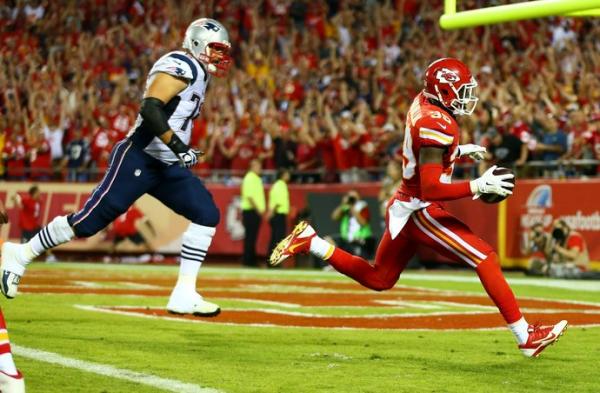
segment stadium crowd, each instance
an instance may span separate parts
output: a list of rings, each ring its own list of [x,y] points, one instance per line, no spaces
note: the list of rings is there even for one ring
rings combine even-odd
[[[553,176],[596,175],[596,164],[566,171],[561,163],[574,159],[600,159],[600,24],[597,19],[551,18],[450,32],[440,30],[438,23],[443,1],[305,0],[219,0],[195,2],[168,0],[85,0],[75,1],[9,0],[0,5],[0,147],[2,154],[1,175],[8,179],[94,181],[106,170],[111,147],[133,126],[148,69],[162,54],[180,47],[184,30],[193,17],[212,16],[229,27],[236,65],[227,79],[212,81],[201,115],[196,119],[192,143],[205,151],[206,159],[199,169],[203,174],[224,171],[241,176],[254,156],[260,158],[266,170],[287,167],[301,173],[295,181],[354,181],[375,178],[366,170],[385,167],[390,160],[401,160],[405,112],[422,85],[422,72],[429,62],[443,55],[461,58],[471,66],[480,85],[480,106],[472,118],[460,118],[462,143],[480,143],[489,147],[489,162],[520,166],[532,161],[550,163],[542,174]],[[499,1],[463,1],[469,9],[499,3]]]

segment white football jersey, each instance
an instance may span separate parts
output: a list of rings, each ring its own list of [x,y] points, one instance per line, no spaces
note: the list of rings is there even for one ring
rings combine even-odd
[[[153,66],[148,75],[146,83],[146,89],[155,73],[162,72],[181,78],[189,80],[188,86],[166,104],[163,108],[168,118],[168,123],[170,127],[184,143],[189,144],[193,125],[193,120],[198,116],[205,97],[205,93],[210,77],[203,65],[194,58],[183,51],[173,51],[160,58]],[[144,122],[142,117],[138,114],[136,121],[128,136],[136,144],[143,147],[146,153],[164,162],[171,163],[177,161],[177,157],[158,137],[154,137],[149,130],[144,130]]]

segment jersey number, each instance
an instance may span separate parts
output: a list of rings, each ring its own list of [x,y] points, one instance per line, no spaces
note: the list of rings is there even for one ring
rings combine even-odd
[[[191,113],[189,117],[185,120],[182,126],[181,131],[186,131],[188,126],[189,126],[189,123],[199,115],[201,103],[201,97],[194,93],[191,100],[196,102],[196,105],[194,109]]]
[[[430,113],[430,116],[435,119],[443,119],[446,123],[451,124],[451,120],[447,115],[442,113],[438,111],[434,111]]]
[[[402,151],[403,165],[403,178],[407,179],[411,179],[415,175],[416,161],[412,148],[412,138],[409,125],[407,122],[405,129],[405,133]]]

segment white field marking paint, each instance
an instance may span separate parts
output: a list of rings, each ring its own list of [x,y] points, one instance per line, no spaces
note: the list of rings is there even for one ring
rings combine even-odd
[[[158,290],[166,288],[170,288],[173,286],[164,286],[149,284],[138,283],[125,281],[117,281],[116,283],[121,285],[127,288],[137,289],[148,290]]]
[[[397,300],[374,300],[374,302],[387,305],[395,306],[399,306],[404,308],[431,309],[437,309],[449,307],[460,308],[466,308],[484,310],[497,310],[497,308],[493,306],[480,305],[474,304],[461,303],[444,301],[430,301],[426,303],[413,302]]]
[[[474,304],[462,303],[446,301],[436,301],[432,302],[441,306],[446,306],[458,308],[473,308],[483,310],[494,310],[496,313],[498,310],[496,306],[491,306]]]
[[[582,291],[600,292],[600,281],[575,280],[549,279],[537,279],[512,277],[513,278],[506,278],[510,285],[525,285],[541,287],[566,289]],[[409,273],[401,274],[400,280],[434,281],[458,282],[475,283],[480,283],[478,277],[474,277],[447,275],[428,275]]]
[[[17,355],[35,360],[58,365],[100,375],[106,376],[111,378],[124,380],[172,392],[185,393],[220,393],[216,389],[200,387],[201,386],[172,379],[164,378],[149,374],[137,372],[132,370],[118,368],[114,366],[71,358],[52,352],[48,352],[32,348],[24,347],[19,345],[11,344],[12,351]]]
[[[490,299],[487,294],[483,292],[465,291],[459,290],[439,289],[435,289],[417,286],[411,286],[407,287],[422,290],[428,289],[435,294],[441,296],[464,296],[486,298]],[[557,302],[567,304],[585,305],[589,306],[600,307],[600,302],[586,301],[577,300],[557,299],[540,297],[530,296],[523,296],[518,298],[521,300],[527,300],[542,301]],[[476,278],[475,281],[479,281]]]
[[[394,313],[382,314],[342,315],[319,314],[289,311],[285,310],[254,308],[227,308],[227,311],[260,312],[271,314],[287,315],[292,316],[308,317],[317,319],[324,318],[353,319],[358,319],[362,318],[375,319],[383,318],[384,319],[392,317],[397,318],[410,317],[447,316],[458,315],[456,316],[465,315],[497,314],[498,310],[494,307],[489,307],[488,309],[482,310],[456,311],[446,311],[422,313]],[[522,308],[523,311],[527,312],[543,314],[550,314],[574,312],[584,312],[590,314],[600,314],[600,310],[596,311],[590,310],[549,309],[534,309]],[[127,308],[127,306],[111,306],[114,308]]]
[[[436,305],[429,303],[425,303],[413,302],[398,300],[379,300],[375,299],[374,302],[385,305],[393,306],[397,308],[413,308],[429,310],[443,308],[438,305]]]
[[[489,311],[478,310],[466,311],[445,311],[425,313],[390,313],[384,314],[380,313],[376,314],[348,315],[341,315],[319,314],[304,312],[298,312],[283,310],[255,308],[227,308],[227,311],[256,312],[260,312],[268,314],[286,315],[291,316],[307,317],[315,319],[331,318],[346,319],[359,319],[363,318],[374,319],[384,319],[392,317],[397,318],[407,317],[434,316],[446,316],[472,314],[476,315],[485,314],[497,314],[497,308]],[[113,309],[129,310],[132,308],[139,308],[142,306],[104,306]],[[163,308],[152,307],[148,307],[147,310],[163,310]],[[549,310],[543,312],[552,312],[557,310]],[[100,305],[99,308],[106,309]]]
[[[304,286],[300,283],[296,285],[292,284],[283,284],[271,283],[273,284],[261,285],[254,284],[248,285],[242,285],[234,290],[230,289],[230,291],[265,292],[276,292],[287,293],[291,291],[298,293],[350,293],[354,292],[359,293],[364,293],[364,291],[353,290],[351,289],[348,290],[322,287]],[[214,287],[209,289],[214,290]]]
[[[203,273],[238,273],[240,279],[252,277],[280,277],[291,276],[300,278],[303,277],[320,277],[322,282],[349,282],[346,278],[340,277],[338,273],[334,271],[330,272],[322,271],[305,271],[283,270],[275,272],[256,270],[245,270],[242,268],[224,268],[208,267],[203,269]],[[600,291],[600,282],[596,281],[549,279],[540,279],[522,278],[515,277],[508,279],[509,283],[516,285],[527,285],[543,287],[567,289],[585,291]],[[478,283],[479,279],[475,276],[460,276],[441,274],[432,274],[412,273],[408,272],[401,275],[400,282],[405,279],[410,280],[437,281],[468,282]],[[397,288],[402,285],[396,285]],[[415,288],[410,286],[406,288]]]
[[[277,306],[287,308],[299,308],[303,306],[296,303],[280,302],[276,301],[271,301],[255,299],[247,299],[231,298],[219,297],[219,300],[234,301],[239,302],[250,303],[254,303],[268,305]]]
[[[96,289],[99,288],[106,288],[106,286],[98,282],[92,281],[76,281],[73,280],[69,281],[72,285],[68,287],[80,287]],[[46,285],[41,285],[44,286],[48,286]],[[57,285],[60,286],[62,285]]]
[[[332,271],[331,272],[314,270],[303,270],[299,271],[280,269],[282,272],[268,271],[269,270],[264,271],[256,269],[236,268],[212,267],[202,268],[203,273],[230,273],[239,274],[239,277],[234,277],[237,278],[254,277],[261,276],[266,278],[275,276],[276,277],[286,276],[303,277],[308,277],[321,276],[325,279],[329,276],[335,279],[335,281],[343,282],[345,279],[339,276],[339,273]]]
[[[491,331],[506,330],[506,327],[480,328],[456,329],[430,329],[426,328],[396,329],[388,329],[390,328],[381,329],[350,327],[329,327],[307,326],[281,325],[261,323],[253,323],[245,324],[226,322],[210,322],[200,319],[188,319],[165,316],[158,316],[118,310],[101,308],[92,306],[78,305],[73,306],[82,310],[136,317],[141,318],[160,320],[164,320],[187,323],[206,324],[210,324],[223,326],[246,327],[273,328],[295,329],[344,330],[353,331],[358,330],[362,331],[366,330],[377,331],[398,331],[417,332],[421,331],[428,332],[463,332],[466,330]],[[587,324],[585,325],[569,326],[570,329],[577,328],[589,328],[600,327],[600,324]],[[490,314],[486,312],[480,312],[477,314]],[[417,314],[421,316],[424,314]]]
[[[78,281],[70,280],[71,285],[68,286],[71,288],[82,288],[80,287],[87,288],[96,289],[109,288],[106,284],[95,281]],[[45,286],[47,285],[43,285],[41,286]]]
[[[491,307],[486,310],[452,311],[444,311],[424,313],[386,313],[353,315],[336,315],[296,312],[284,310],[253,308],[228,308],[227,311],[256,312],[260,312],[268,314],[284,315],[313,318],[315,320],[328,318],[345,319],[378,319],[419,317],[440,316],[484,315],[491,315],[499,313],[495,307]],[[140,306],[93,306],[75,305],[76,308],[92,311],[111,311],[124,312],[136,315],[142,315],[139,313],[130,311],[131,308],[140,308]],[[582,310],[554,309],[543,309],[545,310],[523,308],[522,311],[541,314],[554,314],[564,312],[582,312]],[[163,310],[163,308],[152,307],[148,307],[147,310]],[[587,314],[600,314],[600,311],[586,311]],[[104,308],[110,307],[110,309]]]
[[[124,281],[105,282],[87,281],[75,281],[71,280],[70,282],[76,287],[82,287],[96,289],[98,288],[103,289],[130,289],[128,288],[137,289],[142,289],[149,290],[162,289],[167,288],[165,287],[156,285],[139,283]],[[55,285],[60,287],[63,285]]]

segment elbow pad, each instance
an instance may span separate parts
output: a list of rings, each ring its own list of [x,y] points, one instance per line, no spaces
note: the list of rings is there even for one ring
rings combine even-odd
[[[152,97],[145,97],[141,103],[140,114],[144,121],[144,124],[149,131],[155,136],[160,136],[171,128],[168,123],[168,119],[163,109],[164,104],[160,99]]]

